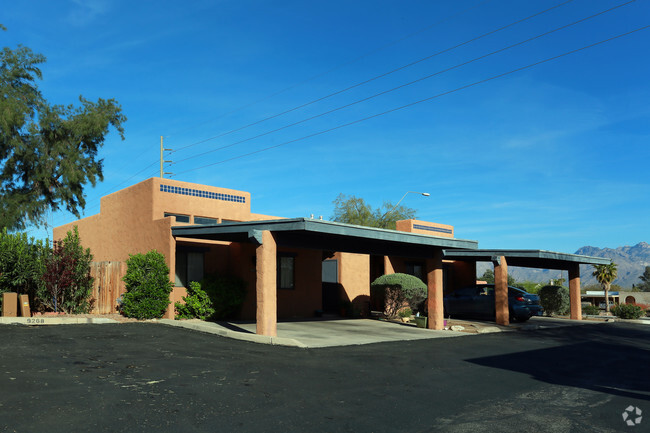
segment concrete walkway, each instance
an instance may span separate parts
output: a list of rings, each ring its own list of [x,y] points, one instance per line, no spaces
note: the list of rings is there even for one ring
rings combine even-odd
[[[277,337],[262,336],[255,334],[256,326],[254,322],[240,323],[220,322],[216,323],[197,320],[176,320],[162,319],[157,322],[172,326],[182,327],[242,340],[261,343],[308,348],[339,346],[358,345],[382,342],[419,340],[426,339],[465,336],[470,334],[448,330],[435,331],[397,323],[366,319],[320,320],[281,322],[277,324]]]

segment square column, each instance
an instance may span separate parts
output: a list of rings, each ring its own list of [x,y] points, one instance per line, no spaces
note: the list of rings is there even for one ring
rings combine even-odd
[[[384,275],[392,274],[396,272],[395,271],[391,260],[389,256],[384,256]]]
[[[260,335],[271,336],[277,336],[277,246],[272,234],[270,231],[261,231],[261,242],[256,248],[256,333]]]
[[[508,289],[508,275],[506,258],[502,256],[493,261],[494,266],[495,288],[495,303],[496,323],[500,325],[509,326],[509,320]]]
[[[428,329],[441,330],[444,328],[443,284],[443,266],[442,262],[443,254],[441,248],[435,251],[433,258],[426,259],[427,286],[428,292],[427,304],[428,310],[428,316],[427,325]]]
[[[568,270],[569,276],[569,283],[570,305],[570,318],[574,320],[582,320],[581,296],[580,293],[580,271],[579,264],[572,264]]]

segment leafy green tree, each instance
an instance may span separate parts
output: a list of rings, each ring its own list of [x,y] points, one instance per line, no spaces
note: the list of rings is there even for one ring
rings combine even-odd
[[[610,311],[609,300],[609,292],[612,282],[616,279],[617,275],[617,266],[613,261],[612,263],[603,265],[593,265],[595,269],[593,272],[593,275],[601,285],[603,287],[605,294],[606,311],[609,312]]]
[[[643,291],[650,292],[650,266],[646,266],[644,273],[638,278],[643,281],[642,282],[641,284],[637,285],[637,288],[641,291]]]
[[[495,279],[494,272],[492,269],[486,269],[483,274],[477,280],[484,281],[489,284],[493,284],[495,283]],[[512,275],[508,274],[508,286],[518,287],[517,286],[517,281]]]
[[[81,106],[65,105],[50,105],[37,87],[37,80],[43,79],[40,67],[46,60],[44,56],[33,52],[29,48],[19,45],[15,50],[5,46],[0,53],[0,225],[11,229],[21,229],[29,224],[42,225],[47,210],[64,208],[78,217],[85,206],[84,185],[88,183],[95,185],[98,180],[103,180],[102,160],[97,158],[98,149],[102,147],[110,126],[114,127],[124,140],[124,131],[122,125],[126,120],[117,101],[100,99],[96,103],[79,96]]]
[[[333,201],[334,207],[334,214],[331,220],[339,222],[358,225],[388,229],[396,229],[396,221],[415,218],[416,210],[401,205],[396,207],[389,202],[384,202],[381,207],[374,209],[362,198],[341,194]]]

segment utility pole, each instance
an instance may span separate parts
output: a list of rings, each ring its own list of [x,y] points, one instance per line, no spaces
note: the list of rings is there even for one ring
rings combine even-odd
[[[172,161],[170,160],[164,160],[164,151],[172,151],[172,149],[165,149],[163,145],[163,136],[160,136],[160,178],[164,178],[165,173],[166,174],[172,175],[173,173],[164,171],[164,163],[172,163]]]

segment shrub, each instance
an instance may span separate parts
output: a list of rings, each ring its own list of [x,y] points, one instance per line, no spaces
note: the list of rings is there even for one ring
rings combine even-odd
[[[544,309],[545,313],[549,316],[556,314],[565,314],[569,311],[570,303],[569,291],[566,287],[558,286],[552,286],[545,286],[540,289],[538,294],[540,298],[540,303]]]
[[[623,319],[638,319],[644,315],[644,311],[640,306],[633,304],[619,304],[612,307],[611,312],[616,316]]]
[[[15,292],[19,294],[27,294],[32,302],[33,308],[42,309],[38,296],[39,287],[42,286],[42,276],[44,268],[44,262],[50,251],[49,243],[35,240],[28,237],[26,233],[9,234],[5,227],[0,233],[0,294],[7,292]],[[0,306],[3,298],[0,296]]]
[[[411,275],[400,273],[394,273],[381,276],[376,279],[371,285],[371,295],[377,303],[384,306],[384,312],[389,317],[394,318],[403,307],[408,306],[413,310],[417,309],[427,295],[427,286],[418,278]]]
[[[408,317],[410,317],[413,313],[412,314],[412,309],[408,307],[406,307],[399,311],[398,315],[403,318]]]
[[[207,277],[201,282],[201,286],[211,300],[215,311],[212,317],[216,320],[235,318],[239,315],[246,296],[246,285],[244,281],[236,277],[213,274]]]
[[[187,296],[182,298],[185,304],[178,302],[175,303],[176,315],[176,319],[188,319],[197,318],[203,320],[210,318],[214,313],[215,311],[212,305],[212,301],[204,290],[201,289],[201,285],[197,282],[191,281],[187,290]]]
[[[587,315],[599,315],[600,311],[599,307],[594,305],[589,305],[582,308],[582,312]]]
[[[93,257],[89,249],[84,249],[81,244],[77,226],[72,231],[68,231],[65,238],[60,241],[54,241],[53,246],[45,260],[42,278],[43,283],[39,288],[38,297],[40,301],[47,309],[75,314],[86,313],[90,312],[92,308],[92,298],[93,279],[90,275],[90,266]]]
[[[126,286],[126,292],[122,297],[122,312],[125,316],[140,319],[149,319],[162,317],[169,303],[169,295],[172,289],[172,283],[169,279],[169,269],[162,254],[153,249],[145,254],[131,255],[127,262],[127,270],[123,280]]]

